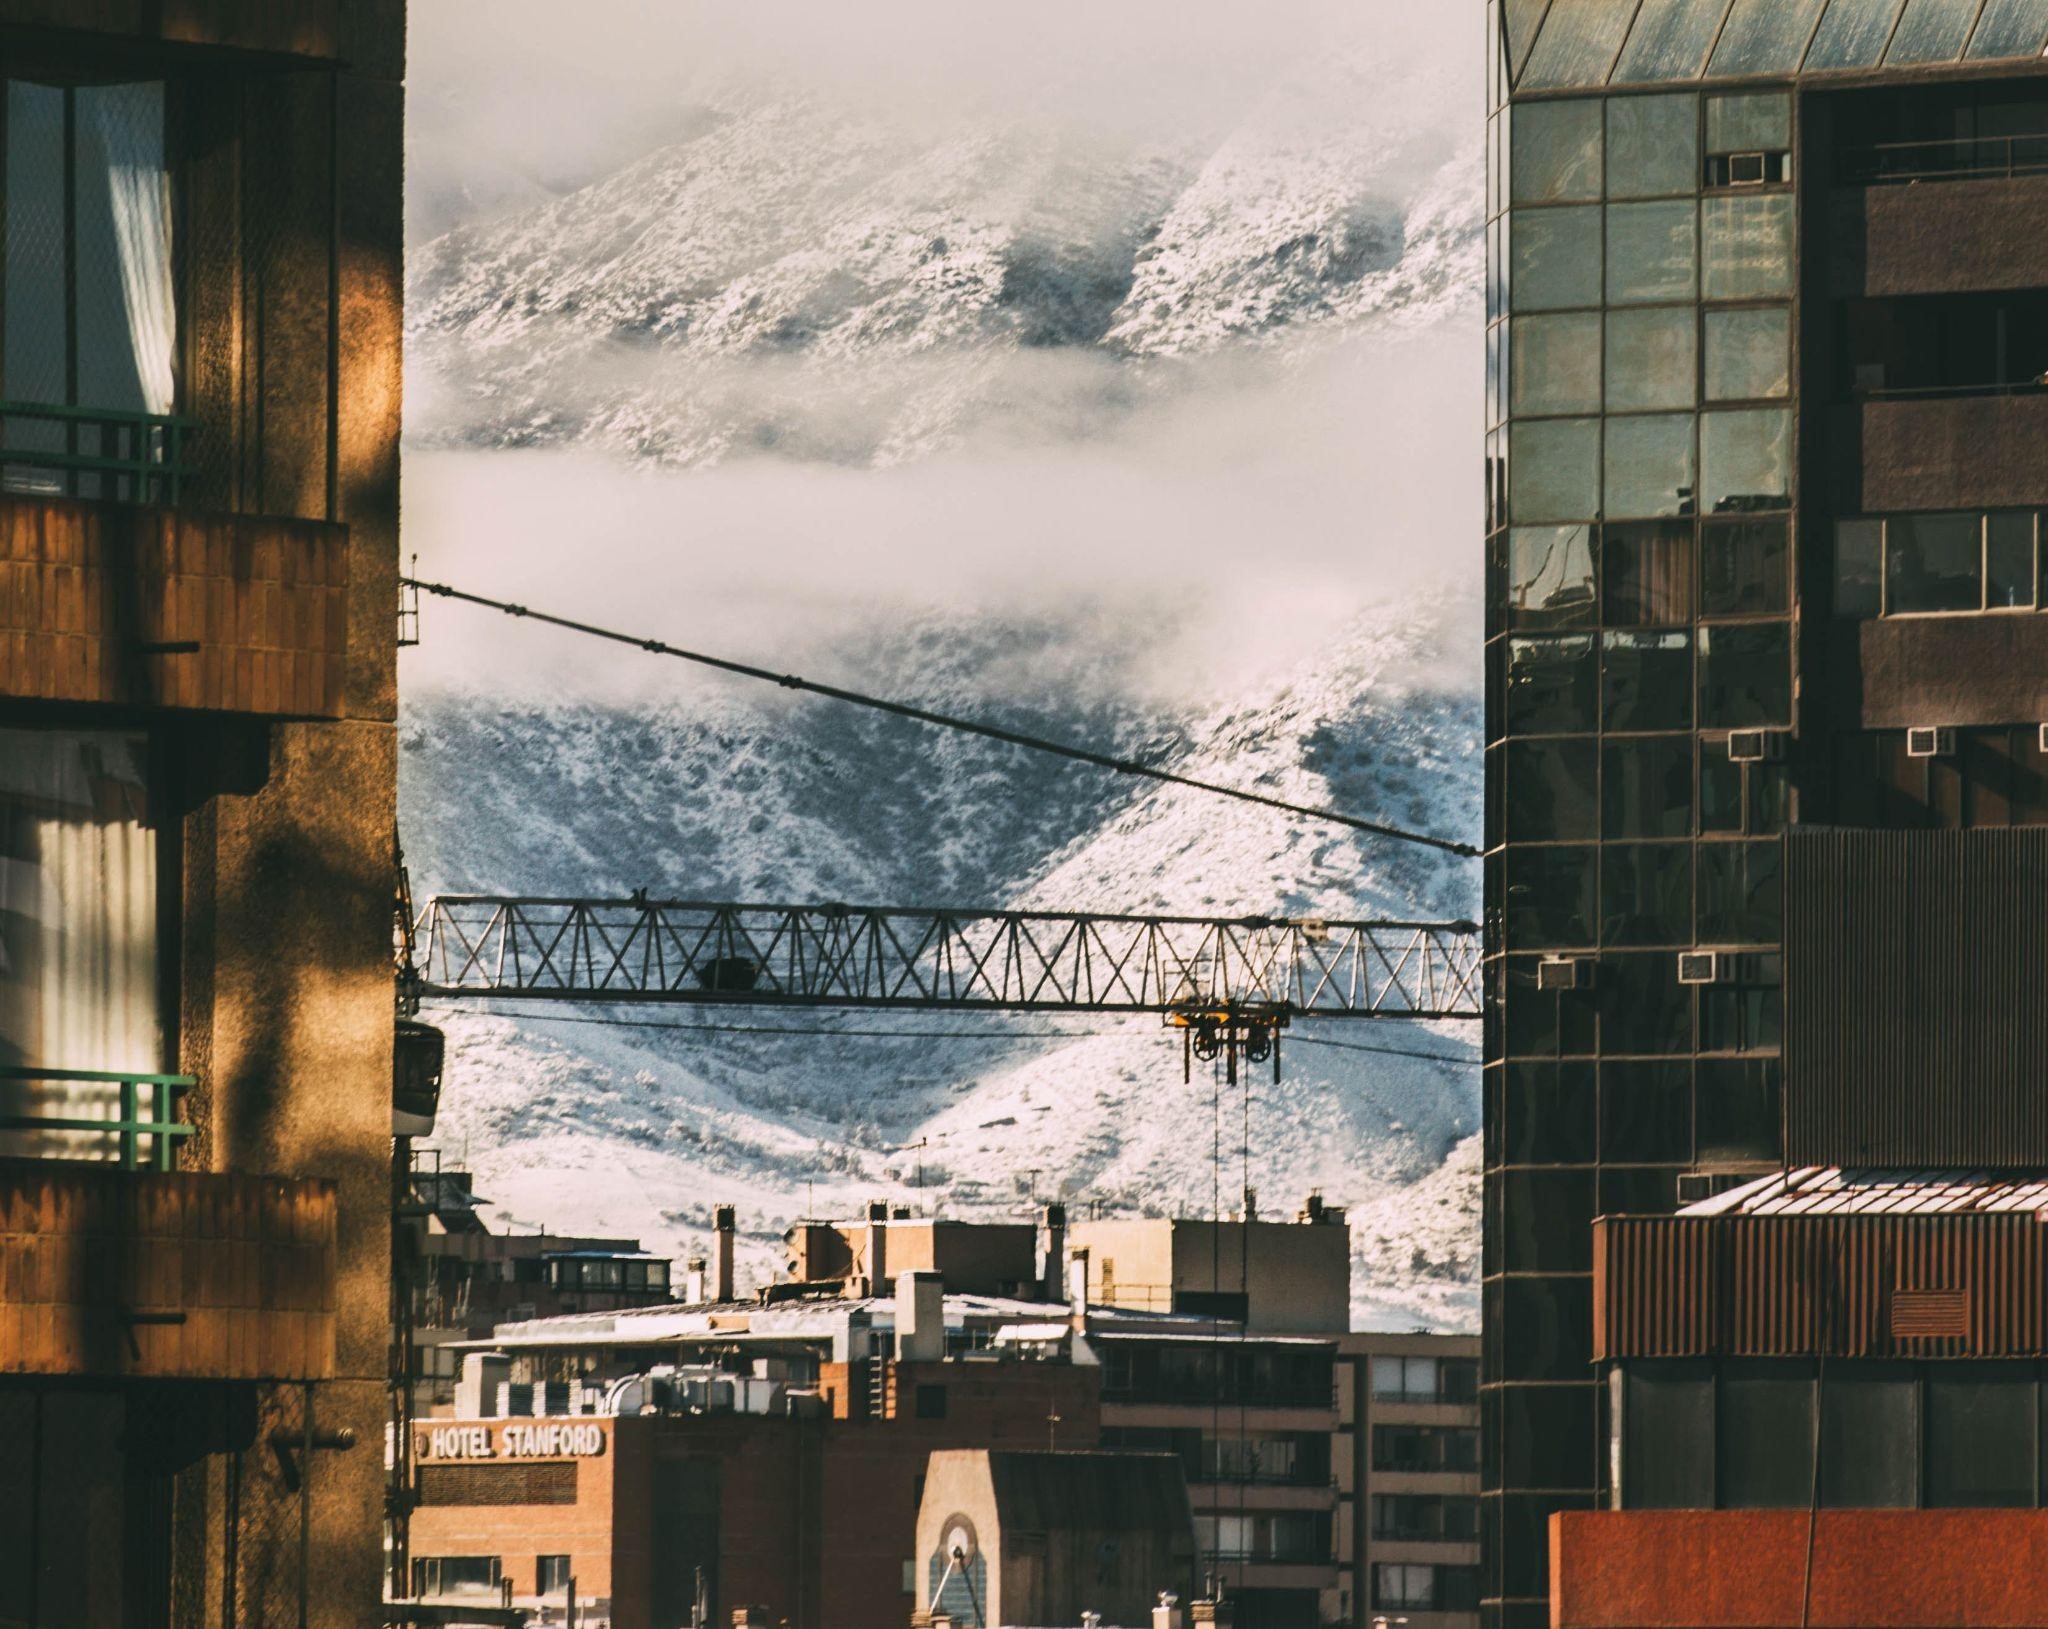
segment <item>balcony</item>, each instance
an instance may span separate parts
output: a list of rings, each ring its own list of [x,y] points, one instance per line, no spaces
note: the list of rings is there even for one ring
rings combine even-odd
[[[2048,1623],[2048,1510],[1908,1510],[1822,1510],[1811,1522],[1804,1510],[1563,1512],[1550,1517],[1552,1629],[1674,1629],[1709,1624],[1721,1629],[1908,1629],[2010,1629]]]
[[[1973,508],[2022,508],[2048,503],[2048,389],[2023,389],[1876,396],[1835,407],[1830,414],[1828,446],[1832,507],[1839,514],[1875,514]]]
[[[266,717],[334,718],[341,712],[347,643],[348,529],[326,522],[223,515],[54,495],[0,492],[0,698],[233,712]],[[173,496],[176,466],[142,461],[130,478],[152,498]]]
[[[1829,292],[1839,298],[2036,288],[2040,284],[2038,245],[2048,226],[2048,138],[2013,143],[2010,175],[1990,143],[1924,144],[1884,152],[1883,160],[1902,172],[1878,184],[1841,188],[1832,197],[1829,218]],[[1930,168],[1926,179],[1902,173],[1915,165]]]
[[[176,1104],[194,1084],[188,1077],[0,1069],[13,1112],[0,1117],[0,1374],[100,1378],[313,1380],[331,1377],[335,1363],[336,1193],[331,1181],[173,1170],[176,1148],[194,1133],[176,1117]]]

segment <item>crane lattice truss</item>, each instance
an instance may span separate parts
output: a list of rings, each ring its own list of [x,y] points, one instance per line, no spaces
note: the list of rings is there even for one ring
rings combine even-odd
[[[1323,1018],[1471,1019],[1480,1016],[1480,935],[1471,923],[1181,918],[1054,913],[544,898],[444,897],[429,902],[418,926],[424,953],[418,992],[426,996],[940,1010],[1189,1014],[1258,1011]]]

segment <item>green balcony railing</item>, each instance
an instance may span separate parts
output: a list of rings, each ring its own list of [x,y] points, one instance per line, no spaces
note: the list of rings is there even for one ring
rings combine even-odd
[[[118,1138],[118,1163],[123,1169],[173,1171],[177,1146],[195,1133],[195,1127],[175,1119],[182,1096],[198,1084],[191,1076],[0,1066],[0,1097],[8,1083],[38,1083],[57,1086],[97,1086],[113,1088],[118,1094],[118,1119],[51,1113],[0,1113],[0,1132],[78,1132]],[[144,1094],[149,1094],[149,1117],[142,1117]],[[141,1145],[143,1138],[152,1139],[146,1153]]]
[[[176,505],[193,471],[186,459],[186,442],[195,427],[191,420],[177,416],[0,399],[0,489],[66,496]]]

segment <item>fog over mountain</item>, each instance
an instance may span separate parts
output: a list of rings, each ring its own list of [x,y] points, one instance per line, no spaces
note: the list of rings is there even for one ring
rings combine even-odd
[[[793,53],[704,7],[665,9],[655,37],[700,45],[686,66],[590,59],[566,73],[572,107],[524,105],[510,91],[542,75],[499,38],[483,48],[515,108],[436,90],[445,13],[417,41],[406,524],[423,573],[739,657],[1152,758],[1184,771],[1447,834],[1474,835],[1480,794],[1475,611],[1464,564],[1476,529],[1478,157],[1437,104],[1464,92],[1461,62],[1394,8],[1288,5],[1144,42],[1145,2],[1103,29],[1098,62],[1049,35],[1062,5],[1010,35],[905,1],[874,12],[873,39],[819,13],[821,37]],[[1455,1026],[1305,1025],[1287,1045],[1283,1080],[1231,1101],[1147,1020],[780,1015],[823,1036],[633,1027],[616,1011],[515,1015],[437,1012],[454,1040],[442,1142],[520,1222],[644,1234],[661,1248],[692,1249],[716,1202],[737,1202],[757,1272],[789,1219],[886,1196],[964,1214],[998,1214],[1058,1191],[1075,1203],[1200,1215],[1250,1182],[1277,1212],[1314,1186],[1356,1210],[1356,1315],[1374,1323],[1475,1322],[1477,1037]],[[1472,915],[1477,868],[1387,842],[723,680],[429,603],[426,645],[407,656],[402,821],[416,888],[942,904],[1216,913]],[[663,1025],[719,1024],[717,1012],[675,1011]]]

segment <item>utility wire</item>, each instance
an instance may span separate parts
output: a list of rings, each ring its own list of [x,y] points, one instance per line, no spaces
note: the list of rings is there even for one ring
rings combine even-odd
[[[611,1018],[564,1012],[509,1011],[486,1007],[479,1015],[536,1021],[687,1033],[895,1039],[947,1039],[989,1042],[1110,1037],[1124,1032],[1117,1029],[982,1032],[965,1030],[886,1030],[804,1026],[677,1023],[654,1019]],[[1328,1040],[1289,1031],[1289,1046],[1316,1046],[1352,1052],[1409,1058],[1449,1064],[1462,1064],[1474,1061],[1447,1053]],[[472,1004],[429,1001],[426,1005],[454,1012],[480,1013]]]
[[[1480,851],[1472,845],[1203,780],[1115,756],[986,723],[902,703],[629,634],[457,589],[450,585],[401,576],[402,586],[638,649],[938,727],[950,729],[1126,774],[1184,787],[1397,840],[1415,843],[1465,858],[1477,858]]]

